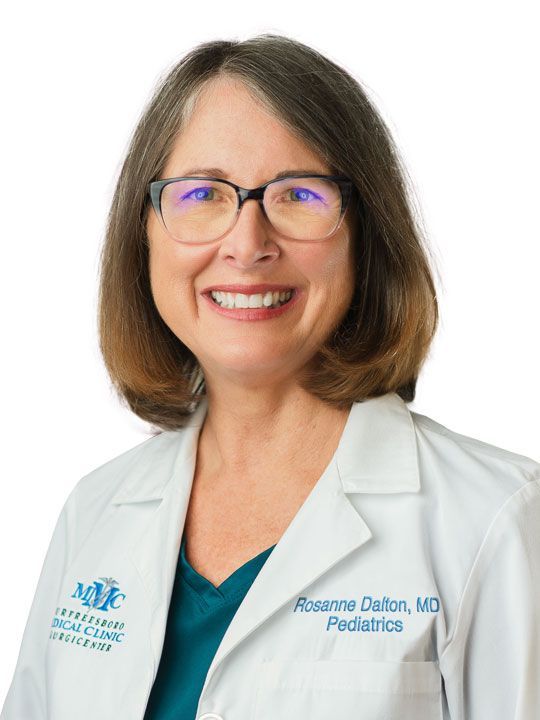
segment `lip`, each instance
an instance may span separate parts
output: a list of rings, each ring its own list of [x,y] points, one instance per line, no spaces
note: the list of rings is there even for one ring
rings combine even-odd
[[[293,291],[290,300],[285,304],[275,308],[230,308],[222,307],[216,303],[212,299],[210,291],[201,293],[205,300],[213,311],[221,315],[235,320],[246,321],[250,321],[267,320],[278,317],[290,311],[299,301],[304,293],[296,288],[292,288]],[[282,286],[287,290],[291,286]],[[277,286],[267,286],[268,288]],[[220,286],[223,288],[228,286]]]
[[[296,290],[295,286],[280,284],[259,283],[261,284],[244,285],[240,284],[224,284],[209,286],[205,288],[201,291],[201,294],[208,294],[212,291],[220,291],[245,294],[253,294],[264,293],[269,291],[276,292],[280,292],[290,290]]]

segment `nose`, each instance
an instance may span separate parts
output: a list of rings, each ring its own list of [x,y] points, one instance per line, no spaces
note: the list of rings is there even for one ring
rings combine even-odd
[[[264,212],[261,202],[253,198],[249,198],[244,201],[233,230],[237,229],[243,222],[248,230],[252,225],[259,226],[261,231],[265,231],[267,232],[272,229],[270,224]]]
[[[276,242],[275,232],[264,214],[263,209],[257,200],[251,198],[246,200],[243,204],[234,226],[222,240],[219,249],[220,255],[230,263],[239,267],[249,267],[255,263],[259,264],[263,262],[267,264],[275,260],[280,255],[280,249]]]

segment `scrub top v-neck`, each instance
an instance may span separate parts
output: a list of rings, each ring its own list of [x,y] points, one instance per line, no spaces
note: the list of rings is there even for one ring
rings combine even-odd
[[[275,545],[265,550],[234,571],[226,580],[217,587],[195,570],[187,560],[185,549],[185,537],[182,538],[160,662],[143,720],[190,720],[195,718],[198,702],[209,667],[228,626],[242,601]]]

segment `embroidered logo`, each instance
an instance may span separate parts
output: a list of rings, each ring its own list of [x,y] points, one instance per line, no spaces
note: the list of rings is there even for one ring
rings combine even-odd
[[[98,582],[96,579],[93,584],[85,586],[83,582],[78,582],[75,590],[71,597],[75,599],[80,599],[83,606],[89,607],[106,612],[112,609],[115,610],[119,608],[126,596],[118,587],[118,583],[113,577],[101,577]]]
[[[124,622],[118,618],[117,613],[126,599],[126,593],[121,592],[119,583],[114,577],[100,577],[89,584],[78,580],[69,598],[78,602],[82,610],[65,607],[57,607],[51,623],[49,639],[59,641],[65,644],[73,644],[86,649],[104,652],[110,652],[115,646],[125,643],[127,635]]]

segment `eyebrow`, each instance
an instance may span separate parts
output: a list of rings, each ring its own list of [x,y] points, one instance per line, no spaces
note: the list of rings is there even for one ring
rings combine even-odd
[[[200,167],[191,168],[177,177],[188,177],[196,175],[204,175],[208,176],[219,177],[230,180],[228,173],[221,169],[216,167],[208,167],[204,168]],[[288,176],[297,174],[316,175],[324,175],[328,173],[319,169],[296,169],[287,169],[276,174],[273,179],[277,179]]]

